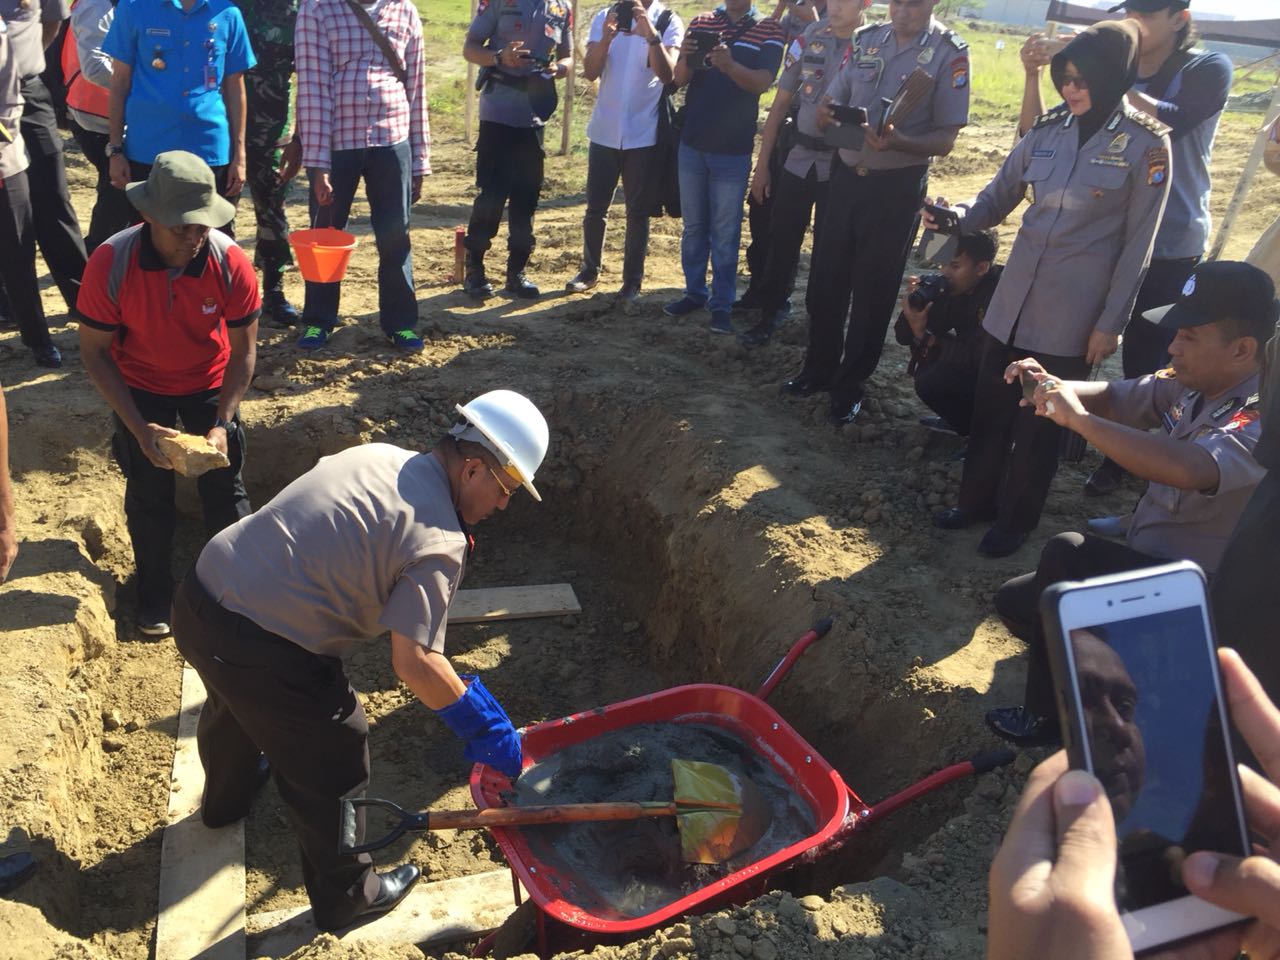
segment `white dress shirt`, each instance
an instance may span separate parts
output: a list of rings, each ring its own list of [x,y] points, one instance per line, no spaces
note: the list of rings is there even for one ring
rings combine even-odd
[[[657,133],[657,108],[663,85],[649,64],[649,44],[641,35],[621,32],[615,35],[609,48],[600,80],[595,107],[587,128],[587,136],[591,142],[613,149],[633,149],[654,146]],[[678,15],[673,14],[662,36],[662,46],[679,48],[683,40],[684,26]],[[591,22],[588,43],[602,43],[604,24],[611,6],[598,12]],[[651,23],[655,24],[665,8],[659,0],[653,0],[647,11]]]

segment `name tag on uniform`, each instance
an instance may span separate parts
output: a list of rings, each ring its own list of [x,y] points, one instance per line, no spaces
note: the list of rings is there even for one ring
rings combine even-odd
[[[167,37],[171,36],[171,31],[167,28],[146,28],[145,33],[146,36],[154,36]]]
[[[1095,157],[1090,160],[1090,164],[1124,169],[1128,169],[1132,164],[1122,156],[1104,154]]]
[[[1056,154],[1056,150],[1052,149],[1038,149],[1032,151],[1032,159],[1053,159]]]

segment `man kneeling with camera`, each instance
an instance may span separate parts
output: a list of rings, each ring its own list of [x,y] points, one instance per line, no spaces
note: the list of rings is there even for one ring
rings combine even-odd
[[[1034,405],[1035,413],[1083,436],[1091,445],[1149,483],[1129,522],[1125,544],[1076,533],[1062,533],[1046,543],[1036,571],[1010,580],[998,589],[993,605],[1011,631],[1030,645],[1023,706],[992,709],[985,720],[995,734],[1020,746],[1044,746],[1060,740],[1053,688],[1039,610],[1040,594],[1052,583],[1134,570],[1172,560],[1194,560],[1211,578],[1216,572],[1228,540],[1264,470],[1253,456],[1261,433],[1259,385],[1262,358],[1280,312],[1271,278],[1249,264],[1220,261],[1199,264],[1175,305],[1146,312],[1146,319],[1177,332],[1170,348],[1172,368],[1139,378],[1108,383],[1056,381],[1033,359],[1020,360],[1008,367],[1005,380],[1023,379],[1024,405]]]
[[[912,278],[894,329],[898,343],[912,348],[907,373],[913,378],[917,395],[937,415],[920,418],[924,427],[969,435],[981,349],[981,338],[977,335],[1003,268],[994,264],[998,243],[995,231],[980,231],[960,237],[953,257],[942,266],[941,272]]]

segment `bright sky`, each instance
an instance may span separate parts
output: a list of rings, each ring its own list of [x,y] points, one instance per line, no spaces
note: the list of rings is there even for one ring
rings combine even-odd
[[[1247,4],[1240,0],[1196,0],[1191,13],[1197,18],[1207,18],[1237,20],[1257,20],[1280,19],[1280,0],[1248,0]],[[1106,10],[1115,4],[1116,0],[1070,0],[1073,4]]]

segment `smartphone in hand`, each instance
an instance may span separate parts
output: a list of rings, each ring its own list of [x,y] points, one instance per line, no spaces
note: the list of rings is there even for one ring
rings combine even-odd
[[[1189,854],[1205,850],[1245,857],[1251,852],[1230,736],[1229,718],[1219,673],[1204,573],[1195,564],[1185,561],[1077,582],[1062,582],[1043,591],[1041,606],[1065,746],[1073,768],[1088,770],[1102,782],[1114,812],[1119,846],[1115,898],[1135,953],[1241,921],[1242,917],[1192,896],[1181,882],[1181,864]]]
[[[956,210],[932,204],[925,204],[925,208],[932,217],[935,223],[934,230],[939,233],[950,234],[955,234],[959,233],[960,216]]]

